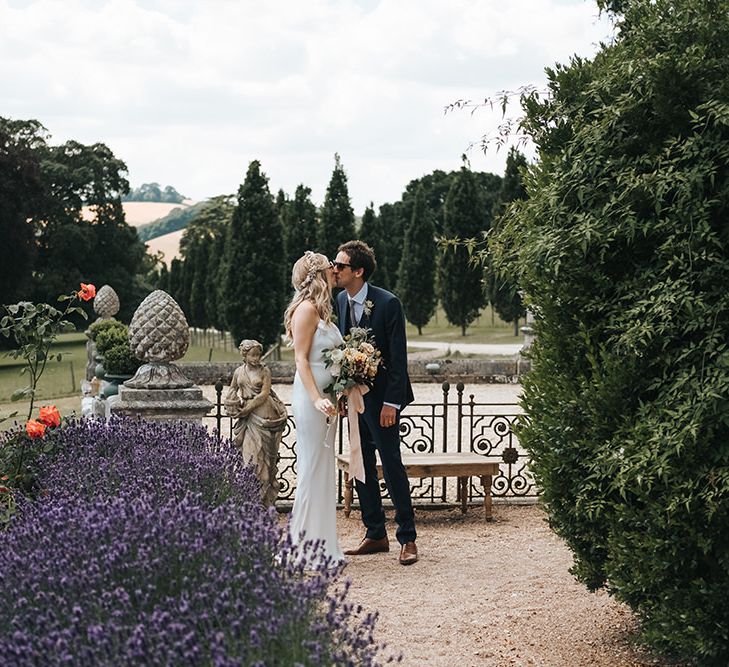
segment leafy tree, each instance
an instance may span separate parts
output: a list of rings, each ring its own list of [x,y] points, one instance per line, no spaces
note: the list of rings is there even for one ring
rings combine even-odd
[[[358,237],[369,245],[374,250],[377,261],[377,269],[373,277],[372,283],[386,289],[392,289],[393,287],[389,279],[388,270],[388,264],[386,260],[387,250],[387,241],[382,229],[381,221],[374,211],[372,202],[366,209],[363,215]]]
[[[301,184],[297,186],[293,200],[287,202],[286,210],[282,220],[284,235],[284,240],[287,272],[289,275],[294,263],[303,255],[305,251],[313,249],[316,245],[316,208],[310,199],[311,189]]]
[[[235,339],[250,338],[258,339],[264,346],[277,342],[282,325],[282,315],[288,291],[285,285],[283,233],[268,186],[268,179],[260,170],[260,163],[254,160],[249,166],[245,181],[239,188],[237,205],[235,209],[226,242],[222,285],[225,298],[225,314],[228,327]]]
[[[481,309],[486,305],[487,301],[482,281],[482,269],[474,262],[468,249],[462,244],[450,246],[440,259],[438,274],[438,282],[440,298],[448,321],[452,324],[461,327],[461,332],[465,337],[466,329],[478,316]],[[486,213],[483,201],[483,194],[473,173],[465,164],[452,182],[445,204],[444,229],[445,236],[450,239],[474,239],[490,227],[490,214]]]
[[[398,294],[402,302],[406,317],[409,321],[418,328],[418,334],[422,335],[422,327],[428,323],[436,311],[435,276],[436,244],[433,214],[426,204],[423,187],[416,194],[411,221],[406,229],[403,254],[399,271]]]
[[[489,299],[494,309],[503,320],[514,322],[514,335],[519,336],[519,318],[525,317],[525,309],[519,291],[519,286],[512,275],[497,272],[490,261],[486,267],[485,276]],[[521,174],[527,167],[526,157],[512,146],[507,157],[504,176],[494,211],[494,221],[491,234],[497,235],[501,226],[501,218],[506,207],[514,201],[522,200],[527,197]]]
[[[336,256],[338,246],[355,237],[354,215],[348,191],[347,177],[338,154],[335,154],[335,166],[327,190],[323,207],[320,212],[320,217],[317,232],[317,250],[331,258]]]
[[[0,117],[0,239],[0,291],[4,303],[14,303],[29,296],[31,289],[31,278],[35,260],[34,225],[28,222],[38,210],[44,191],[41,170],[39,148],[45,147],[44,129],[35,121],[16,121]]]
[[[728,603],[729,573],[729,421],[726,398],[729,393],[729,227],[729,128],[726,111],[729,107],[729,2],[725,0],[627,0],[601,4],[602,8],[622,8],[617,37],[591,60],[577,59],[548,70],[549,97],[525,96],[523,127],[532,136],[539,155],[525,182],[529,198],[513,211],[493,247],[497,260],[512,265],[535,313],[536,341],[532,349],[533,370],[525,379],[523,401],[529,419],[520,427],[520,441],[528,448],[552,527],[566,539],[575,557],[574,573],[592,589],[604,586],[638,613],[644,637],[655,647],[707,666],[729,663]]]

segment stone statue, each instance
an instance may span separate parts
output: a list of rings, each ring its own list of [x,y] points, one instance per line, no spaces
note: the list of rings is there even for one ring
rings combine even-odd
[[[242,452],[244,462],[254,465],[261,483],[261,497],[265,505],[272,506],[277,498],[280,484],[277,479],[277,466],[279,446],[287,418],[287,410],[283,403],[271,388],[271,372],[261,361],[263,349],[261,344],[254,340],[243,340],[240,344],[239,349],[244,361],[235,371],[224,401],[227,414],[237,420],[233,429],[233,439]]]

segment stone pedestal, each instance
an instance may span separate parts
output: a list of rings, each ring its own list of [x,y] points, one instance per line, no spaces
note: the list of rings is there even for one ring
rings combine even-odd
[[[202,389],[195,386],[187,388],[167,389],[159,389],[149,388],[137,389],[121,385],[119,389],[118,399],[109,407],[114,415],[134,416],[154,420],[183,420],[200,422],[213,406],[211,402],[203,397]]]

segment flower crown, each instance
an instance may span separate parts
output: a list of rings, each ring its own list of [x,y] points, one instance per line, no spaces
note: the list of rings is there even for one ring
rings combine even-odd
[[[316,255],[313,251],[307,250],[304,255],[307,266],[307,274],[306,276],[299,286],[298,290],[301,291],[309,286],[320,269],[315,266],[315,259]]]

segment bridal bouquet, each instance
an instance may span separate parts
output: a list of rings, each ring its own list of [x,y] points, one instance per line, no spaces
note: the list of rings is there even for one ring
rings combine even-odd
[[[323,350],[325,365],[332,373],[334,380],[325,390],[338,396],[355,385],[364,385],[371,389],[381,361],[381,352],[375,347],[373,338],[369,329],[354,327],[344,339],[344,343],[336,347]]]

